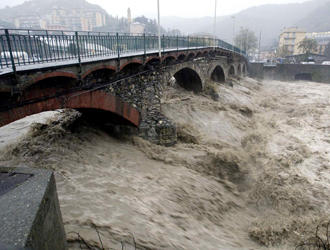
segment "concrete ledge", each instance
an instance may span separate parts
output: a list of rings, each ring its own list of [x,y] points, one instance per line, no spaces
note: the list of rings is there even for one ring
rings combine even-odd
[[[10,191],[0,196],[0,247],[9,245],[18,246],[35,250],[67,250],[67,243],[57,195],[55,179],[52,171],[48,170],[25,168],[26,167],[12,168],[0,167],[0,173],[21,173],[33,175],[28,180],[18,185]]]

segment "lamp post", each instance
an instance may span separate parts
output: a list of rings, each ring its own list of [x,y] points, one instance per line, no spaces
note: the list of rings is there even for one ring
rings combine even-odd
[[[232,19],[233,17],[233,42],[232,49],[234,52],[234,45],[235,31],[235,16],[231,16]]]
[[[217,4],[217,0],[215,0],[215,9],[214,24],[214,32],[213,47],[214,51],[215,49],[215,38],[216,34],[215,36],[216,30],[216,14]]]
[[[161,61],[161,44],[160,29],[160,11],[159,0],[157,0],[158,16],[158,35],[159,51],[159,57]]]

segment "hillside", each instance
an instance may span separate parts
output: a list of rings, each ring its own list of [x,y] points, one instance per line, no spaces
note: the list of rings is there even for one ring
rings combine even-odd
[[[240,27],[247,28],[253,31],[258,35],[261,27],[262,37],[262,46],[271,46],[276,44],[274,40],[278,40],[281,30],[287,27],[293,27],[306,28],[303,24],[296,25],[299,20],[303,20],[307,16],[313,12],[323,8],[322,6],[330,3],[330,0],[316,0],[302,3],[286,4],[277,5],[277,4],[262,5],[257,7],[252,7],[234,15],[235,17],[235,21],[236,33],[238,33]],[[233,20],[230,16],[217,22],[217,36],[218,36],[232,43],[233,33]],[[211,33],[213,32],[213,25],[211,22],[210,25],[206,26],[205,30]]]
[[[0,9],[0,16],[3,17],[10,17],[15,18],[21,15],[34,13],[39,14],[50,14],[54,5],[60,6],[62,7],[70,10],[79,6],[81,6],[87,9],[96,9],[106,13],[106,11],[98,5],[89,3],[85,0],[69,0],[71,1],[63,0],[35,0],[33,1],[27,1],[22,4],[12,7],[7,7],[3,9]]]
[[[324,5],[318,8],[310,13],[304,18],[300,20],[296,23],[297,26],[306,28],[307,32],[321,32],[330,31],[330,14],[329,16],[330,10],[330,2],[329,2]]]
[[[320,23],[326,22],[325,23],[330,24],[330,16],[327,14],[330,13],[330,0],[315,0],[301,3],[281,4],[270,4],[252,7],[233,15],[235,18],[235,33],[239,32],[240,27],[247,28],[255,32],[258,37],[261,27],[262,37],[261,41],[263,46],[276,46],[278,43],[278,38],[282,29],[285,27],[296,27],[305,28],[317,31],[326,29],[330,30],[326,24],[324,28]],[[175,26],[187,35],[190,34],[201,31],[208,32],[213,34],[213,17],[195,18],[162,17],[162,25],[167,29],[171,29]],[[231,43],[233,39],[233,20],[230,15],[223,17],[217,17],[217,30],[216,35],[221,38]],[[319,17],[316,20],[315,16]]]

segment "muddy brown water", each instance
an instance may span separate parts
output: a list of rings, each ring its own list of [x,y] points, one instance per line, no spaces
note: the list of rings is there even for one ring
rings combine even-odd
[[[164,89],[162,112],[178,125],[179,143],[172,147],[157,146],[137,137],[129,137],[119,140],[114,138],[105,131],[95,126],[84,123],[73,130],[68,126],[80,116],[76,111],[55,111],[34,115],[0,128],[0,166],[28,166],[54,170],[61,209],[70,249],[80,249],[77,232],[95,249],[102,248],[92,222],[97,226],[104,245],[112,249],[133,249],[133,234],[139,249],[292,249],[316,227],[321,218],[329,214],[330,174],[329,168],[330,152],[330,108],[329,103],[330,85],[304,81],[292,82],[265,81],[260,82],[247,78],[235,80],[233,88],[224,84],[216,85],[220,97],[217,103],[205,94],[198,95],[179,89]]]

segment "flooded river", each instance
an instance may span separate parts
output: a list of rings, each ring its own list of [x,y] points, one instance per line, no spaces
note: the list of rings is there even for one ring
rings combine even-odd
[[[0,166],[27,166],[54,170],[61,209],[70,249],[81,249],[76,231],[85,241],[96,249],[102,247],[93,223],[97,226],[103,245],[110,249],[122,249],[122,244],[128,249],[134,249],[133,234],[138,249],[158,250],[185,249],[189,250],[250,249],[293,249],[302,239],[306,239],[308,231],[313,231],[321,219],[329,214],[330,200],[330,107],[329,103],[330,85],[304,81],[294,82],[261,81],[245,78],[233,81],[233,87],[226,84],[216,84],[220,101],[214,101],[206,94],[197,95],[180,89],[165,90],[162,100],[162,112],[178,125],[179,143],[172,147],[157,146],[137,137],[127,136],[118,140],[102,129],[85,121],[74,124],[81,114],[73,110],[48,112],[29,117],[0,128]]]

